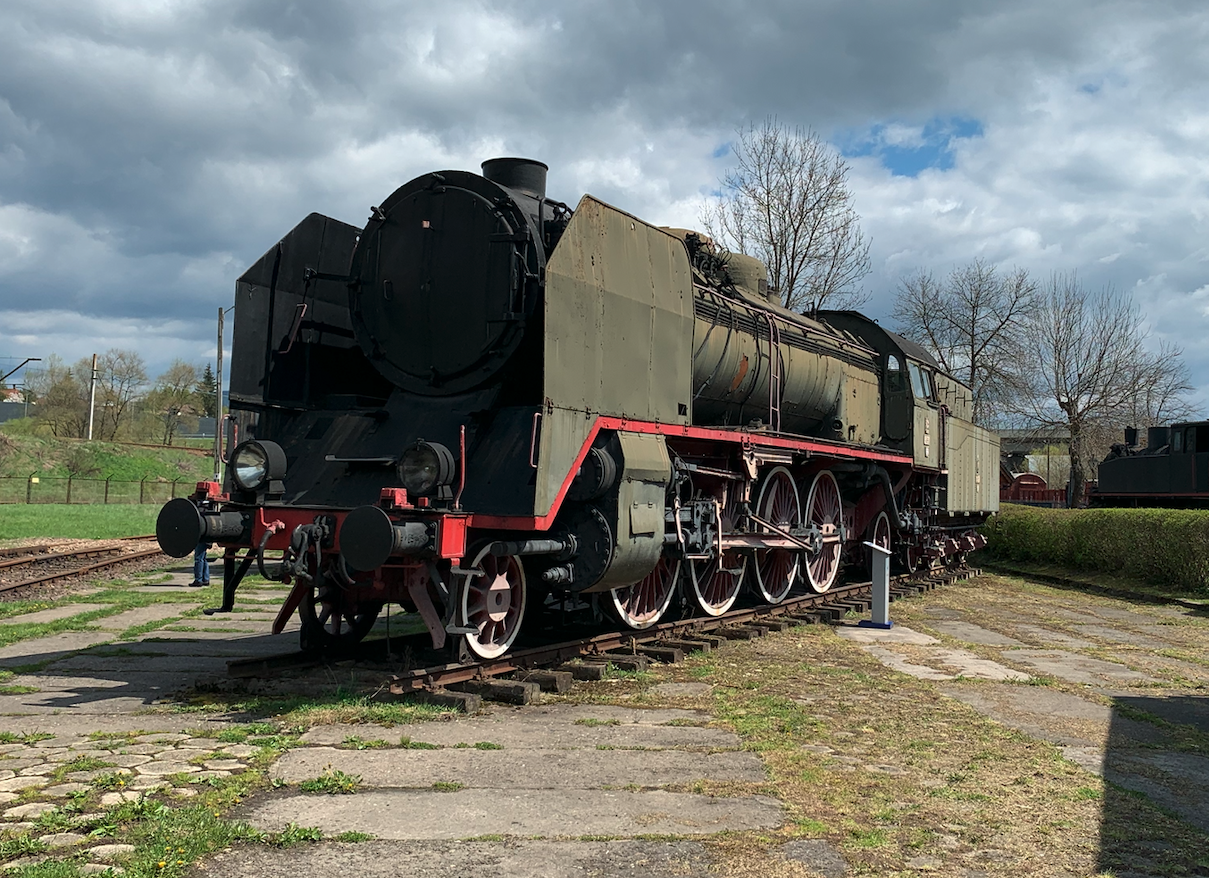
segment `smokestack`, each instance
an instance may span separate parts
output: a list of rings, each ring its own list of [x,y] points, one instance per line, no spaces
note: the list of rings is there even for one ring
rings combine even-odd
[[[495,183],[538,199],[543,199],[545,195],[548,166],[536,160],[522,158],[504,157],[484,161],[481,166],[483,177]]]

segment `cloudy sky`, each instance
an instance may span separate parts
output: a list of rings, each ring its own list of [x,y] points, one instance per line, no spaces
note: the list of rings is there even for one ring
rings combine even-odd
[[[769,116],[816,131],[848,156],[856,203],[872,245],[869,313],[886,317],[899,276],[924,267],[941,273],[976,257],[1045,275],[1073,269],[1092,287],[1109,284],[1134,294],[1154,333],[1183,347],[1204,401],[1209,398],[1209,150],[1209,6],[1194,0],[980,2],[976,0],[612,0],[608,2],[299,0],[3,0],[0,20],[0,374],[27,357],[57,353],[68,361],[112,347],[138,348],[154,375],[177,356],[201,363],[212,357],[216,311],[233,300],[233,279],[310,210],[357,224],[399,184],[427,170],[477,167],[492,155],[526,155],[550,165],[550,196],[572,203],[587,191],[655,223],[696,226],[702,202],[726,169],[736,128]]]

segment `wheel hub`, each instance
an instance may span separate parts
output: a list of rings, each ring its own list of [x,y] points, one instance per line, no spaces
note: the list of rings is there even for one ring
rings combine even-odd
[[[505,619],[511,607],[511,585],[505,575],[501,573],[496,575],[487,589],[485,600],[488,617],[494,622],[500,622]]]

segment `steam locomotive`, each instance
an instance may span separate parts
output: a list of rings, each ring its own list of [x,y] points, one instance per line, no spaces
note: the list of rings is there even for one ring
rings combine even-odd
[[[1137,428],[1125,428],[1124,443],[1115,444],[1099,466],[1096,489],[1088,497],[1092,506],[1146,506],[1184,508],[1209,508],[1209,422],[1199,421],[1148,427],[1145,446],[1139,445]]]
[[[301,613],[303,648],[324,649],[355,643],[371,629],[384,604],[397,603],[423,620],[434,645],[463,658],[495,658],[512,648],[527,619],[536,628],[550,607],[575,605],[635,630],[675,613],[722,615],[743,597],[775,605],[799,588],[826,591],[845,567],[868,564],[864,540],[893,549],[903,567],[957,562],[984,543],[976,528],[998,507],[998,438],[970,422],[971,393],[918,346],[855,312],[822,312],[810,318],[785,309],[758,259],[723,252],[702,234],[651,225],[586,194],[574,208],[545,196],[546,165],[519,158],[484,161],[481,175],[458,170],[425,174],[396,189],[360,228],[311,213],[237,280],[230,403],[234,436],[224,483],[202,482],[194,495],[165,505],[156,532],[164,552],[182,558],[203,541],[223,546],[223,607],[231,610],[239,583],[250,569],[293,585],[272,630]]]

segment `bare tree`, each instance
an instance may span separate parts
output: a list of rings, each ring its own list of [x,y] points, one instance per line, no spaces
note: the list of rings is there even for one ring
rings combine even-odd
[[[1122,416],[1123,424],[1143,428],[1170,424],[1196,418],[1199,412],[1186,396],[1192,389],[1189,371],[1182,358],[1182,349],[1164,340],[1160,344],[1158,352],[1139,365],[1141,372],[1133,381],[1140,387],[1137,395],[1132,398]]]
[[[859,282],[869,271],[869,245],[862,234],[847,181],[848,167],[843,158],[812,131],[785,126],[772,118],[738,132],[738,143],[732,147],[737,166],[722,178],[722,200],[705,211],[701,219],[706,229],[723,247],[760,258],[768,268],[770,285],[779,291],[786,307],[804,313],[827,307],[858,307],[868,299],[858,289]]]
[[[942,284],[929,272],[921,271],[900,281],[893,314],[901,333],[926,347],[946,371],[960,378],[970,387],[973,398],[973,421],[985,425],[994,413],[1000,411],[1006,398],[1018,388],[1023,318],[1031,312],[1036,296],[1036,285],[1024,268],[1003,272],[981,260],[953,269]]]
[[[137,352],[113,348],[99,357],[94,430],[94,438],[114,440],[127,421],[131,406],[147,382],[147,375],[142,358]],[[91,358],[84,358],[75,365],[75,372],[86,384],[91,375]]]
[[[1028,393],[1020,399],[1020,413],[1034,424],[1069,429],[1072,498],[1081,498],[1087,472],[1099,447],[1144,405],[1151,406],[1160,401],[1171,412],[1189,388],[1179,350],[1165,346],[1157,355],[1146,349],[1147,333],[1131,296],[1107,288],[1095,294],[1083,287],[1075,274],[1055,273],[1047,283],[1030,318],[1025,343]]]
[[[49,429],[53,436],[68,438],[83,438],[86,432],[87,418],[87,385],[80,381],[77,371],[70,368],[56,354],[50,354],[39,369],[31,369],[26,374],[26,393],[38,401],[34,412],[37,424]],[[91,375],[87,370],[84,375]]]
[[[154,389],[147,395],[146,410],[154,414],[162,427],[161,442],[165,445],[171,445],[185,409],[195,401],[195,387],[199,380],[197,367],[191,364],[178,359],[173,361],[169,367],[157,380]]]

